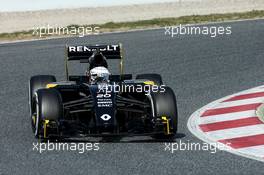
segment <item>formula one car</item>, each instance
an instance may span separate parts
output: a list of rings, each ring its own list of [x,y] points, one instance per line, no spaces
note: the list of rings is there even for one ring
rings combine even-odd
[[[176,134],[178,122],[176,100],[173,90],[169,87],[164,85],[160,74],[143,74],[137,75],[133,80],[131,74],[123,74],[123,50],[121,44],[112,45],[66,46],[65,68],[67,81],[57,82],[55,77],[51,75],[37,75],[30,78],[29,85],[29,102],[32,127],[35,137],[43,139],[60,138],[93,137],[98,136],[102,137],[107,136],[123,136],[148,135],[157,138],[171,138]],[[68,67],[69,61],[77,60],[88,65],[84,75],[69,75]],[[110,74],[107,61],[112,59],[120,59],[120,75],[115,75]]]

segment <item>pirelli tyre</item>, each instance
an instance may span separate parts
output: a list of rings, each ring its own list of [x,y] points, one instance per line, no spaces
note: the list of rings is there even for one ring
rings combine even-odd
[[[35,75],[37,76],[32,76],[29,81],[29,92],[28,97],[29,102],[30,116],[32,123],[32,126],[33,132],[35,131],[34,126],[35,124],[33,123],[34,121],[34,113],[37,111],[34,111],[33,106],[33,97],[35,92],[39,89],[46,88],[47,83],[56,82],[56,80],[55,76],[51,75]]]
[[[161,75],[157,74],[140,74],[136,76],[136,79],[144,79],[152,81],[157,85],[159,86],[163,84],[162,78]]]
[[[34,133],[36,138],[49,138],[49,135],[56,135],[58,130],[58,123],[59,117],[63,116],[63,108],[62,99],[60,94],[56,89],[50,88],[52,89],[40,89],[35,92],[32,102],[33,102],[33,110],[36,111],[33,115],[35,115],[35,121],[33,121],[34,125],[33,124]]]
[[[35,75],[37,76],[33,76],[30,78],[29,85],[29,101],[30,107],[32,107],[31,104],[34,93],[39,89],[44,88],[46,88],[46,85],[52,82],[56,82],[56,80],[55,76],[51,75]]]
[[[155,117],[165,117],[166,121],[167,119],[169,123],[169,133],[170,134],[166,133],[167,128],[164,128],[164,134],[162,134],[154,135],[154,138],[163,139],[173,138],[176,135],[178,127],[178,115],[176,99],[175,95],[173,91],[170,87],[164,86],[162,86],[158,92],[153,92],[151,93],[152,105],[152,110],[154,114]]]

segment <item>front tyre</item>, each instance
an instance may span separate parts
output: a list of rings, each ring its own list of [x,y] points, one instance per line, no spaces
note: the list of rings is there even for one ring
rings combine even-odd
[[[33,106],[35,106],[35,101],[33,100],[35,92],[39,89],[47,88],[46,87],[46,85],[52,82],[56,82],[56,80],[55,76],[51,75],[36,75],[31,77],[29,83],[29,96],[28,94],[29,100],[30,115],[32,122],[32,126],[33,132],[35,132],[35,128],[36,116],[36,109],[37,108],[33,109]]]
[[[154,117],[163,117],[167,119],[168,119],[169,125],[169,126],[167,129],[164,125],[164,134],[158,134],[153,137],[158,138],[172,138],[176,135],[178,126],[178,115],[177,108],[176,99],[175,95],[173,91],[170,87],[164,86],[163,89],[157,92],[152,92],[151,94],[152,102],[152,106],[154,114]],[[169,134],[166,133],[166,129],[168,131],[169,128]]]
[[[35,119],[33,127],[35,137],[38,138],[47,138],[51,135],[57,135],[58,133],[58,122],[59,118],[63,115],[63,108],[62,99],[60,93],[55,89],[40,89],[34,94],[33,99],[33,109],[36,111],[35,116],[36,114]]]

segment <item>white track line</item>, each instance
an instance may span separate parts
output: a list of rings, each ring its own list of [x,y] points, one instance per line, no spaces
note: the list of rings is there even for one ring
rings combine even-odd
[[[255,146],[244,148],[240,148],[239,150],[244,153],[247,154],[255,154],[253,155],[263,157],[264,160],[264,145],[258,145],[260,146]]]
[[[230,113],[218,115],[214,115],[207,117],[201,117],[199,121],[199,124],[206,124],[218,122],[227,121],[233,120],[246,118],[251,117],[252,117],[256,116],[255,111],[256,110],[250,110],[248,111],[238,112],[232,113],[232,116]]]
[[[240,137],[256,135],[260,134],[264,134],[264,124],[260,124],[256,125],[246,126],[243,127],[233,128],[221,130],[219,130],[207,132],[204,134],[207,135],[211,140],[215,141],[224,139],[228,139],[235,138],[239,136]]]
[[[258,97],[256,98],[245,99],[243,100],[231,101],[219,103],[216,108],[212,107],[214,108],[210,108],[212,109],[223,108],[235,106],[250,104],[257,103],[262,103],[264,98],[264,97]]]

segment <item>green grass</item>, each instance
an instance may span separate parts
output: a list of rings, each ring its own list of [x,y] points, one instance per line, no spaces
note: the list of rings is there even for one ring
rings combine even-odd
[[[221,14],[199,15],[185,16],[174,18],[157,18],[149,20],[144,20],[129,22],[109,22],[104,24],[96,25],[88,25],[80,26],[75,24],[66,27],[77,27],[75,28],[82,27],[97,27],[101,28],[99,29],[101,33],[105,32],[120,31],[126,31],[134,29],[142,29],[162,27],[169,26],[173,26],[181,24],[193,24],[197,23],[218,22],[228,21],[232,20],[247,19],[264,18],[264,10],[259,11],[254,10],[249,12],[233,13]],[[36,35],[33,35],[33,30],[28,30],[30,31],[22,31],[11,33],[4,33],[0,34],[0,40],[11,40],[32,39],[37,39],[40,37]],[[44,35],[43,38],[47,38],[56,37],[56,35],[52,36],[53,35]]]

